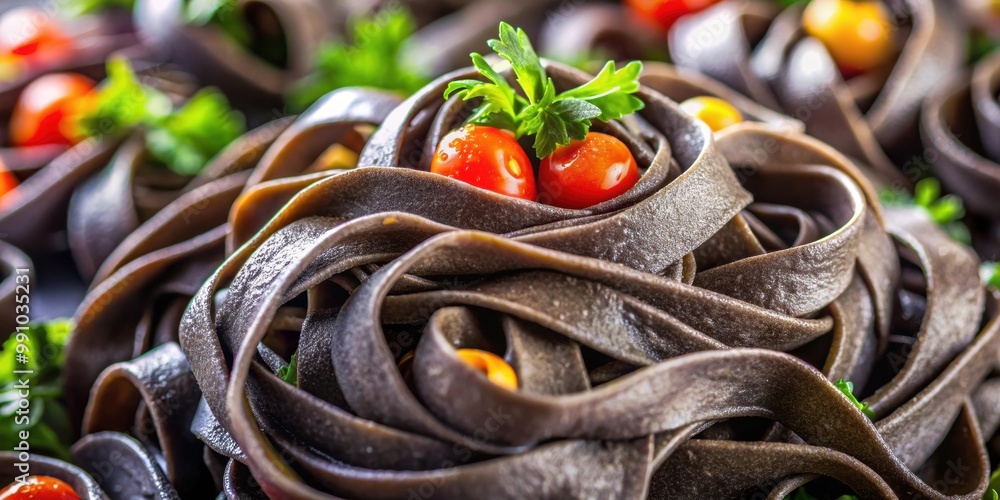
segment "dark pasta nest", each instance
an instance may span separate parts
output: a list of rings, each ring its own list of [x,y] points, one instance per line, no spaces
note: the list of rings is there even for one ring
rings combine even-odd
[[[138,251],[119,256],[82,308],[68,366],[69,395],[86,390],[106,365],[131,358],[138,334],[166,316],[138,311],[158,287],[193,298],[173,333],[187,359],[170,342],[133,361],[115,364],[101,375],[87,410],[88,431],[130,426],[102,396],[110,383],[136,386],[131,402],[154,422],[147,435],[163,451],[174,486],[188,473],[176,459],[199,444],[175,430],[188,420],[232,498],[261,494],[291,499],[329,494],[351,497],[733,497],[760,492],[779,498],[822,475],[847,484],[864,497],[975,496],[985,490],[989,467],[984,443],[996,429],[997,386],[990,377],[997,359],[998,295],[980,285],[975,255],[951,241],[918,210],[883,210],[855,165],[831,148],[797,133],[757,124],[738,125],[715,137],[654,90],[639,92],[647,107],[636,117],[601,128],[626,142],[645,173],[632,191],[586,210],[568,210],[501,196],[422,170],[440,138],[462,122],[463,104],[440,99],[447,82],[471,76],[468,70],[444,76],[398,106],[384,94],[349,89],[332,94],[286,129],[233,185],[179,199],[137,232]],[[350,143],[360,124],[381,124],[360,150],[360,169],[302,174],[331,143]],[[504,355],[518,373],[519,391],[498,387],[459,360],[455,348],[480,348]],[[166,380],[190,388],[191,371],[205,399],[197,411],[164,411]],[[830,382],[849,378],[876,414],[872,423]],[[550,63],[546,70],[560,88],[579,84],[585,77],[566,67]],[[273,374],[297,350],[297,386]],[[413,365],[406,374],[396,364],[413,349]],[[188,280],[177,268],[201,268],[200,278]],[[948,464],[961,463],[962,474],[946,475]]]
[[[936,171],[948,189],[962,196],[975,218],[974,233],[976,246],[981,254],[995,260],[1000,254],[1000,207],[996,202],[996,194],[1000,188],[1000,148],[995,139],[1000,131],[1000,102],[997,97],[1000,84],[1000,55],[994,54],[975,65],[970,72],[959,75],[924,103],[921,126],[923,139],[933,153],[932,158]]]
[[[702,72],[719,80],[763,105],[782,110],[791,117],[805,122],[808,133],[828,143],[847,155],[857,159],[875,183],[905,187],[928,172],[921,172],[912,159],[920,156],[918,124],[921,102],[944,83],[941,75],[961,70],[964,52],[964,33],[957,13],[942,2],[923,0],[886,2],[892,13],[891,21],[897,47],[896,58],[881,67],[846,82],[823,43],[805,34],[801,26],[802,5],[778,11],[768,2],[725,2],[678,23],[670,33],[671,56],[676,64]]]

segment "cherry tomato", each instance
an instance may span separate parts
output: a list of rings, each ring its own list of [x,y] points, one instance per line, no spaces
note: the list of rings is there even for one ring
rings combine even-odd
[[[0,82],[11,82],[20,78],[28,70],[28,65],[22,57],[8,53],[0,52]]]
[[[867,71],[888,61],[893,52],[891,18],[887,7],[879,1],[867,0],[860,1],[850,0],[812,0],[803,13],[802,23],[806,32],[823,43],[843,73],[850,74]]]
[[[517,390],[518,386],[518,381],[516,373],[510,365],[498,356],[490,352],[477,349],[458,349],[457,354],[462,361],[486,375],[489,380],[495,384],[510,390]]]
[[[723,99],[707,96],[700,96],[688,99],[680,104],[681,109],[692,116],[704,122],[715,132],[743,121],[742,114],[733,106]]]
[[[435,173],[447,176],[496,193],[529,200],[535,200],[537,195],[531,162],[523,149],[515,139],[512,133],[492,127],[470,124],[451,132],[443,138],[434,155],[430,170]]]
[[[54,477],[37,475],[38,476],[29,476],[24,484],[16,482],[9,485],[0,492],[0,500],[79,500],[79,496],[70,485]]]
[[[639,176],[637,162],[625,144],[615,137],[603,133],[589,132],[583,141],[576,141],[558,148],[541,162],[538,181],[542,192],[540,200],[545,203],[564,208],[578,209],[588,207],[613,198],[627,191],[638,182]]]
[[[55,63],[69,56],[73,46],[73,41],[62,29],[56,21],[41,9],[34,7],[20,7],[6,12],[0,18],[0,52],[12,54],[23,58],[33,65],[42,65]]]
[[[30,146],[48,144],[60,144],[71,145],[79,140],[73,130],[73,117],[82,110],[83,104],[92,98],[95,82],[83,76],[69,73],[56,73],[43,76],[30,83],[22,92],[12,113],[10,126],[12,142],[18,146]]]
[[[685,15],[703,10],[717,3],[720,0],[626,0],[626,5],[643,19],[665,30],[669,30],[678,19]]]
[[[19,184],[18,180],[0,161],[0,199],[9,192],[13,191]]]

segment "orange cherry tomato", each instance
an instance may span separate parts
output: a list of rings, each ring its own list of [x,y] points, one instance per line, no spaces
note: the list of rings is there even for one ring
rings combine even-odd
[[[639,178],[637,162],[625,144],[615,137],[603,133],[589,132],[584,140],[576,141],[558,148],[541,162],[538,181],[541,189],[540,201],[558,207],[576,209],[585,208],[611,199],[624,193],[637,183]]]
[[[533,167],[526,153],[510,132],[487,126],[470,124],[451,132],[443,138],[434,155],[430,169],[433,172],[462,181],[477,187],[510,196],[534,201],[537,196]]]
[[[703,10],[717,3],[720,0],[626,0],[626,5],[641,18],[665,30],[669,30],[678,19],[685,15]]]
[[[518,386],[518,381],[516,373],[511,366],[498,356],[490,352],[476,349],[458,349],[457,354],[462,361],[483,373],[493,383],[509,390],[517,390]]]
[[[30,146],[48,144],[58,144],[71,145],[79,140],[72,126],[74,116],[84,108],[83,103],[92,99],[95,82],[81,75],[68,73],[56,73],[42,76],[29,84],[22,92],[12,113],[10,125],[12,142],[18,146]]]
[[[8,53],[0,52],[0,82],[12,82],[20,78],[28,70],[28,65],[22,57]]]
[[[12,191],[17,187],[19,183],[17,178],[0,162],[0,198]]]
[[[0,500],[79,500],[79,496],[70,485],[54,477],[37,475],[28,477],[26,483],[15,482],[9,485],[0,492]]]
[[[680,104],[681,109],[692,116],[704,122],[715,132],[717,132],[729,126],[742,122],[743,118],[741,112],[726,101],[715,97],[705,96],[689,98]]]
[[[73,40],[68,36],[54,19],[41,9],[34,7],[19,7],[6,12],[0,18],[0,52],[12,54],[23,58],[33,65],[42,65],[54,63],[68,57],[73,47]]]
[[[891,16],[888,9],[881,1],[867,0],[812,0],[803,13],[802,23],[806,32],[823,43],[843,73],[852,74],[866,71],[879,66],[889,60],[893,53]]]

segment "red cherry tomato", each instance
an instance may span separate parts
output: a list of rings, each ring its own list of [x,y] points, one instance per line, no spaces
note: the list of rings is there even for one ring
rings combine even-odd
[[[541,162],[538,181],[541,189],[540,200],[544,203],[564,208],[578,209],[585,208],[610,199],[624,193],[637,183],[639,178],[637,162],[625,144],[615,137],[603,133],[590,132],[584,140],[574,142],[558,148]]]
[[[20,7],[6,12],[0,18],[0,52],[12,54],[23,58],[33,65],[41,65],[54,63],[69,56],[73,46],[72,38],[65,34],[57,22],[41,9],[34,7]]]
[[[79,496],[70,485],[54,477],[37,475],[28,477],[26,483],[15,482],[9,485],[0,492],[0,500],[79,500]]]
[[[475,186],[509,196],[535,201],[537,195],[532,165],[526,153],[511,133],[493,127],[470,124],[452,131],[443,138],[434,155],[430,170],[436,173],[460,180]]]
[[[668,31],[681,16],[700,11],[717,3],[720,0],[626,0],[626,5],[634,12],[647,21]]]
[[[83,76],[69,73],[56,73],[43,76],[30,83],[22,92],[12,113],[10,125],[12,142],[18,146],[30,146],[48,144],[60,144],[71,145],[79,140],[72,129],[72,118],[82,110],[84,102],[92,98],[95,82]]]

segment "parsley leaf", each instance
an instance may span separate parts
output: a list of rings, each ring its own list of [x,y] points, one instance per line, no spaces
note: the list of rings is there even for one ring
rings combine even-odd
[[[805,486],[797,488],[791,495],[786,496],[784,500],[819,500],[807,491]],[[834,500],[858,500],[858,497],[853,495],[841,495]]]
[[[411,68],[401,56],[404,43],[416,30],[416,23],[409,11],[397,6],[385,9],[372,16],[353,19],[350,23],[351,43],[339,41],[327,44],[318,50],[312,73],[296,83],[286,99],[293,108],[303,110],[329,92],[343,87],[356,86],[370,87],[393,91],[409,95],[428,83],[429,79],[415,68]]]
[[[134,0],[71,0],[62,6],[62,11],[71,16],[75,17],[102,11],[106,9],[112,9],[116,8],[126,10],[132,10],[134,6]]]
[[[292,353],[289,364],[279,368],[276,374],[279,378],[292,385],[297,385],[297,353]]]
[[[527,108],[523,114],[530,117],[525,121],[519,135],[523,135],[528,131],[535,130],[535,137],[534,148],[541,156],[546,156],[556,149],[559,145],[569,144],[572,140],[581,140],[585,138],[591,124],[591,119],[599,117],[601,113],[600,108],[582,99],[572,98],[557,101],[554,94],[554,86],[550,81],[546,88],[546,93],[539,104]]]
[[[107,78],[98,88],[95,106],[77,119],[82,135],[93,137],[115,135],[132,128],[147,120],[151,116],[162,116],[169,113],[171,106],[169,98],[161,92],[141,84],[127,59],[115,57],[109,60],[106,66]]]
[[[581,140],[585,137],[591,123],[591,119],[600,118],[602,112],[599,107],[583,99],[570,98],[560,100],[554,103],[552,107],[552,112],[560,118],[565,124],[569,138],[573,140]]]
[[[69,459],[67,444],[71,441],[74,432],[67,414],[61,403],[62,376],[61,372],[65,359],[65,347],[73,327],[71,320],[56,320],[51,322],[29,324],[27,330],[13,334],[0,347],[0,447],[10,450],[19,443],[21,430],[30,433],[29,439],[31,446],[63,459]],[[28,410],[21,409],[21,393],[24,389],[28,391]],[[14,373],[15,370],[33,373]]]
[[[997,49],[1000,45],[1000,41],[994,39],[989,35],[980,31],[973,31],[969,36],[967,40],[967,61],[970,65],[975,63],[984,58]]]
[[[845,380],[841,379],[834,384],[837,389],[838,389],[866,416],[871,420],[874,420],[875,414],[872,410],[868,408],[868,403],[859,401],[853,394],[853,383]]]
[[[633,95],[639,90],[638,76],[642,69],[642,62],[633,61],[618,71],[610,60],[592,80],[576,88],[557,93],[552,79],[548,77],[525,32],[506,23],[500,23],[499,39],[490,40],[488,44],[500,57],[509,62],[523,94],[519,95],[511,85],[478,53],[471,54],[473,64],[487,81],[475,80],[461,80],[450,83],[444,95],[447,100],[453,96],[464,100],[481,99],[480,103],[467,122],[512,130],[518,138],[535,135],[534,148],[538,159],[549,155],[558,147],[586,137],[594,119],[605,121],[619,119],[643,108],[643,102]]]
[[[251,42],[250,29],[240,12],[238,2],[234,0],[188,0],[184,12],[184,19],[189,24],[197,26],[215,25],[237,42],[245,46]]]
[[[1000,495],[998,495],[998,490],[1000,490],[1000,467],[996,470],[994,470],[990,477],[988,486],[983,496],[983,500],[1000,500]]]
[[[215,89],[203,89],[190,98],[181,108],[169,115],[161,118],[151,125],[146,135],[147,145],[152,156],[182,175],[195,175],[206,165],[211,158],[245,131],[245,122],[242,114],[231,111],[225,96]]]
[[[515,93],[513,89],[500,74],[496,72],[480,54],[474,53],[472,57],[473,64],[483,76],[490,80],[491,85],[485,85],[479,80],[470,79],[454,81],[449,84],[444,94],[446,100],[453,94],[465,100],[479,97],[483,99],[482,103],[468,120],[471,123],[483,124],[511,130],[516,127],[515,117],[518,106],[523,99]]]
[[[880,199],[886,206],[918,206],[924,209],[930,218],[947,233],[954,240],[967,245],[971,243],[971,236],[968,228],[961,221],[965,214],[964,202],[960,197],[952,194],[941,196],[941,183],[935,178],[925,178],[917,183],[915,187],[915,193],[912,197],[902,189],[894,188],[885,190],[880,193]]]
[[[138,128],[143,129],[151,157],[178,174],[190,176],[199,173],[212,157],[243,133],[246,127],[243,115],[231,109],[224,95],[214,89],[203,89],[190,98],[184,105],[175,110],[168,96],[156,89],[142,84],[127,61],[122,58],[112,58],[107,64],[108,77],[98,89],[95,106],[76,119],[83,135],[99,138]]]
[[[533,104],[542,98],[547,89],[545,87],[547,80],[546,73],[525,32],[521,28],[516,29],[506,22],[500,22],[499,39],[492,39],[487,42],[491,49],[510,63],[519,84],[523,90],[529,102]]]
[[[613,61],[608,61],[604,67],[593,80],[579,87],[565,92],[560,95],[561,99],[577,98],[587,101],[601,110],[600,120],[605,121],[620,119],[623,115],[632,113],[643,108],[643,102],[632,94],[638,91],[640,86],[638,78],[642,68],[642,63],[638,61],[632,61],[620,70],[616,70]]]

